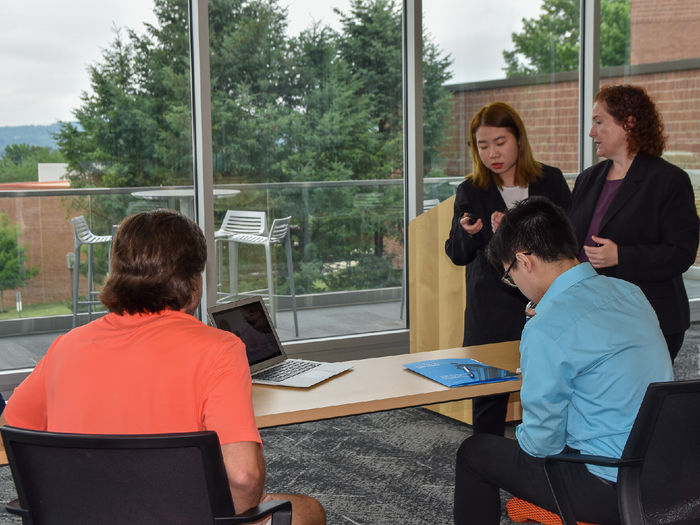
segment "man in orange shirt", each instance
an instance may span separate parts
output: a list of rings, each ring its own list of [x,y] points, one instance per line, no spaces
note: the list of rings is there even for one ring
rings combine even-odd
[[[255,423],[251,397],[251,379],[243,342],[234,335],[205,325],[191,315],[201,299],[203,270],[206,262],[206,241],[197,225],[176,212],[158,210],[129,216],[120,226],[113,240],[110,275],[100,298],[110,311],[107,315],[57,338],[29,377],[16,388],[3,415],[9,425],[28,429],[89,434],[145,434],[214,430],[218,434],[235,507],[239,513],[267,499],[287,499],[293,503],[293,524],[325,524],[325,514],[320,504],[308,496],[289,494],[266,495],[264,491],[265,464],[261,449],[261,439]]]

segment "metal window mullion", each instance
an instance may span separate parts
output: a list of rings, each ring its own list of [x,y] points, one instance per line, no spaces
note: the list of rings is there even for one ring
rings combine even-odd
[[[206,320],[206,307],[214,303],[216,299],[216,261],[214,245],[213,180],[211,112],[211,96],[208,19],[208,0],[188,0],[190,20],[189,28],[192,113],[193,159],[195,198],[195,218],[205,235],[207,246],[207,262],[204,274],[204,283],[200,314],[201,320]]]
[[[599,88],[600,68],[600,0],[580,0],[580,51],[579,74],[579,172],[597,162],[597,158],[592,139],[587,135],[592,121],[592,113],[593,99]]]
[[[423,78],[422,67],[422,0],[404,0],[403,5],[403,129],[404,165],[404,268],[403,277],[404,301],[408,306],[408,277],[409,273],[408,254],[409,249],[408,234],[408,223],[423,211],[423,178],[424,174],[423,147],[423,91],[422,82]],[[407,313],[407,327],[410,320]]]

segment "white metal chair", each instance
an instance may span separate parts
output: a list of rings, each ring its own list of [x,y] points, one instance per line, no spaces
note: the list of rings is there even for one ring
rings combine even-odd
[[[432,199],[425,199],[423,202],[423,212],[429,211],[431,209],[440,204],[440,200],[436,198]]]
[[[291,244],[290,227],[291,216],[274,220],[267,235],[260,235],[244,233],[233,234],[226,239],[232,243],[230,245],[234,263],[237,267],[237,243],[264,246],[266,259],[268,301],[269,301],[273,321],[276,325],[276,303],[274,291],[272,269],[271,248],[273,244],[285,245],[289,282],[295,330],[295,335],[299,336],[296,302]],[[237,291],[237,273],[231,283],[232,291]]]
[[[225,297],[238,295],[237,286],[238,282],[237,275],[237,258],[236,247],[232,242],[230,237],[235,234],[240,234],[263,235],[266,228],[266,213],[262,211],[227,210],[220,228],[215,233],[215,241],[217,260],[219,261],[217,273],[218,277],[217,288],[217,295]],[[223,242],[228,243],[230,288],[230,293],[226,293],[222,290],[223,254]]]
[[[101,303],[96,297],[99,292],[93,290],[94,282],[94,258],[93,249],[94,245],[102,243],[111,243],[112,239],[112,235],[96,235],[91,232],[85,218],[82,215],[71,219],[74,231],[74,247],[73,290],[72,298],[73,306],[73,314],[72,325],[74,328],[77,324],[78,310],[78,305],[87,305],[88,309],[88,321],[92,320],[92,307]],[[79,300],[80,255],[82,245],[88,245],[88,272],[87,276],[88,290],[85,302]]]

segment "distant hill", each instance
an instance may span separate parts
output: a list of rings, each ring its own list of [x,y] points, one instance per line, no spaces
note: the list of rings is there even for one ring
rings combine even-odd
[[[5,147],[12,144],[25,144],[46,147],[52,149],[56,149],[56,144],[50,133],[59,132],[60,126],[59,122],[52,124],[43,126],[39,125],[13,126],[0,126],[0,157],[4,153]]]

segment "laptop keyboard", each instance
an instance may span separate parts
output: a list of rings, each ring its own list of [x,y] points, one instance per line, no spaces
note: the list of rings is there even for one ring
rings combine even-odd
[[[253,376],[255,379],[279,382],[321,365],[323,363],[301,360],[288,360],[274,367],[257,373]]]

